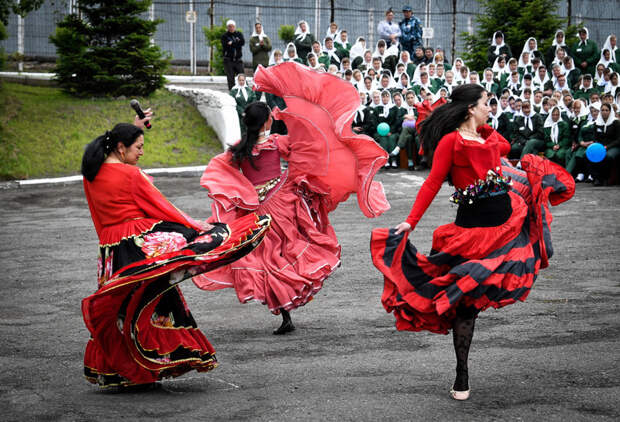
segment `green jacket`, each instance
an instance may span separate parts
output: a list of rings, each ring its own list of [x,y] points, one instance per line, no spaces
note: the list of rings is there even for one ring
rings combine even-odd
[[[570,134],[570,129],[568,123],[562,120],[560,120],[558,124],[558,143],[561,149],[567,149],[571,148],[572,144],[572,140]],[[554,145],[557,145],[551,139],[551,127],[544,127],[543,129],[546,148],[553,148]]]
[[[532,128],[530,131],[528,124],[527,126],[525,116],[518,116],[514,119],[511,130],[511,136],[509,139],[513,144],[516,143],[523,145],[530,139],[537,139],[541,140],[544,139],[543,127],[544,123],[543,119],[539,114],[535,113],[531,118]]]
[[[241,92],[239,88],[234,88],[230,91],[230,95],[234,98],[237,104],[236,108],[239,116],[242,114],[246,106],[250,103],[256,101],[256,96],[254,91],[249,88],[246,85],[243,89],[247,92],[247,101]]]
[[[589,102],[590,95],[593,93],[599,93],[600,95],[600,91],[595,87],[592,87],[588,89],[579,89],[573,90],[573,97],[576,99],[581,99],[587,101],[585,102]]]
[[[397,116],[396,107],[392,106],[389,111],[387,118],[383,114],[384,110],[384,106],[380,105],[374,109],[376,122],[377,125],[384,122],[390,126],[390,132],[393,133],[392,129],[396,122]],[[376,127],[375,130],[376,132]]]
[[[399,107],[395,106],[391,109],[394,111],[394,120],[391,126],[391,133],[395,134],[399,134],[402,130],[402,126],[404,117],[407,113],[407,109],[404,107]]]
[[[339,57],[343,58],[345,57],[349,57],[349,53],[351,48],[351,44],[348,42],[345,44],[340,43],[342,42],[338,42],[334,41],[334,46],[338,52]]]
[[[307,64],[306,60],[307,54],[312,51],[312,45],[315,40],[314,34],[308,33],[305,38],[301,40],[296,37],[294,41],[294,44],[296,48],[298,57],[300,57],[303,63],[303,64]]]
[[[596,129],[595,136],[596,141],[604,145],[609,149],[615,147],[620,147],[620,120],[616,119],[604,131],[603,126],[596,125]]]
[[[584,73],[588,73],[594,75],[596,65],[600,58],[600,53],[597,44],[589,38],[586,42],[580,45],[580,40],[576,42],[572,45],[570,50],[576,66],[578,68]],[[587,66],[584,68],[581,67],[582,62],[586,62]]]
[[[259,64],[267,68],[269,61],[269,56],[272,49],[271,41],[268,36],[264,36],[263,41],[263,45],[260,45],[260,41],[258,36],[250,37],[249,44],[250,50],[253,56],[252,61],[254,70]]]
[[[488,48],[487,55],[489,66],[493,66],[495,59],[499,56],[495,54],[495,47],[491,45]],[[513,57],[510,47],[506,44],[506,45],[502,46],[499,51],[500,55],[506,54],[506,62],[511,58]]]

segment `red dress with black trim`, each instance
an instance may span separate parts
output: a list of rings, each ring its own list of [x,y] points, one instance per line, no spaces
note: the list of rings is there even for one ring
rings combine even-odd
[[[263,237],[269,226],[270,219],[252,214],[229,224],[220,224],[206,233],[199,224],[176,208],[155,188],[150,179],[137,167],[119,163],[104,163],[93,181],[84,180],[84,189],[99,240],[98,290],[83,300],[82,309],[84,320],[91,335],[84,357],[85,375],[89,381],[103,386],[126,385],[150,383],[169,376],[177,376],[191,370],[208,371],[217,366],[213,347],[197,327],[177,284],[183,280],[234,261],[253,250]]]
[[[339,265],[341,249],[328,214],[355,192],[360,209],[368,217],[377,216],[389,208],[382,185],[372,179],[387,160],[387,153],[369,137],[352,133],[351,125],[360,98],[352,85],[332,75],[320,73],[292,61],[265,69],[259,66],[254,78],[255,88],[285,98],[287,110],[273,110],[274,117],[287,123],[288,135],[271,135],[266,142],[256,145],[251,158],[237,165],[228,151],[211,159],[201,179],[201,185],[207,189],[212,202],[212,220],[226,221],[254,212],[272,216],[272,228],[267,234],[264,241],[253,253],[234,263],[193,278],[199,288],[209,290],[232,287],[242,303],[255,300],[267,305],[273,313],[296,308],[305,304],[321,289],[324,281]],[[288,162],[288,168],[282,172],[280,165],[281,158]]]
[[[384,274],[384,288],[382,302],[387,312],[394,312],[397,330],[421,331],[426,330],[437,333],[448,333],[458,305],[473,306],[481,311],[490,307],[497,308],[526,299],[541,267],[545,269],[552,254],[550,233],[551,215],[548,204],[556,205],[571,198],[574,192],[574,179],[559,165],[534,155],[526,155],[521,159],[522,169],[513,168],[503,157],[510,151],[510,143],[486,124],[478,130],[485,143],[464,139],[457,131],[445,135],[438,144],[429,176],[420,189],[407,221],[414,229],[449,174],[456,190],[451,199],[459,205],[455,222],[440,226],[434,231],[431,254],[423,255],[408,241],[408,233],[394,234],[394,229],[383,228],[373,230],[371,238],[371,253],[374,265]]]

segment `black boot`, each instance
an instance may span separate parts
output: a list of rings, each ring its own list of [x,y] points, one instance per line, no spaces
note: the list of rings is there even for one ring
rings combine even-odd
[[[273,332],[274,335],[281,335],[295,330],[295,327],[292,322],[289,312],[283,309],[282,308],[281,313],[283,320],[281,326],[275,330]]]

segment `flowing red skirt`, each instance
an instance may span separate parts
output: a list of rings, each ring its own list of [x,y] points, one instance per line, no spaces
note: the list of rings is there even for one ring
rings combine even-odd
[[[522,159],[523,170],[519,170],[504,162],[502,174],[512,176],[513,186],[508,195],[508,217],[503,223],[489,227],[463,227],[453,223],[438,227],[433,234],[432,252],[424,256],[409,242],[405,234],[395,235],[393,229],[382,228],[373,230],[371,240],[371,253],[374,265],[384,274],[384,289],[381,301],[386,310],[395,314],[397,330],[419,331],[424,330],[446,334],[451,327],[458,304],[473,306],[481,311],[490,307],[499,308],[527,298],[540,268],[545,268],[552,253],[550,233],[551,214],[547,203],[555,205],[572,197],[574,190],[574,180],[563,168],[547,160],[530,155]]]
[[[114,272],[110,279],[104,280],[97,292],[85,298],[82,303],[83,318],[92,337],[87,345],[84,361],[86,379],[102,386],[126,385],[152,383],[165,377],[177,376],[191,370],[208,371],[217,366],[214,349],[204,335],[197,327],[178,286],[180,282],[195,275],[232,262],[248,253],[258,246],[269,228],[270,217],[261,217],[253,213],[226,225],[220,225],[208,232],[200,233],[181,249],[136,261]],[[146,239],[150,233],[163,242],[167,239],[178,239],[178,233],[164,230],[169,224],[163,223],[157,232],[145,233],[139,238],[129,240],[124,251]],[[117,247],[115,252],[122,253],[122,249]],[[109,262],[114,260],[110,255]],[[118,246],[123,246],[122,240]]]
[[[327,210],[318,193],[309,189],[303,181],[285,180],[273,195],[261,203],[256,212],[263,214],[269,214],[272,218],[272,226],[261,245],[251,254],[231,264],[213,271],[194,277],[193,281],[199,288],[209,290],[226,287],[234,287],[239,300],[243,303],[254,300],[267,305],[270,310],[277,314],[281,309],[290,310],[305,304],[322,288],[323,282],[339,265],[341,249],[334,231],[329,221]]]

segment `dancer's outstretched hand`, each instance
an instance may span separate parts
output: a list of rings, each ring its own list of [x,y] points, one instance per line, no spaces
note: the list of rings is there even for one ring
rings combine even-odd
[[[411,226],[410,224],[406,222],[403,222],[394,227],[396,230],[395,234],[399,234],[403,232],[407,232],[411,231]]]

